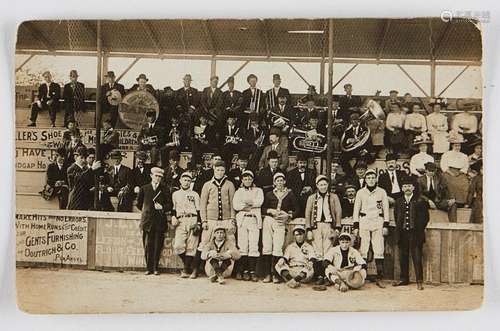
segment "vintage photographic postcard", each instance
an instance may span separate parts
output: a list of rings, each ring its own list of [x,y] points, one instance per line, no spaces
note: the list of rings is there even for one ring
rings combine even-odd
[[[482,58],[481,18],[443,16],[406,19],[369,18],[279,19],[59,20],[27,20],[19,25],[15,58],[16,273],[19,309],[31,313],[266,312],[470,310],[480,307],[483,299],[483,263]]]

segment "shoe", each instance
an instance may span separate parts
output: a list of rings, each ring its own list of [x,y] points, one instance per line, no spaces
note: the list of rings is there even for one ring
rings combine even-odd
[[[154,275],[158,275],[156,276],[160,275],[160,272],[156,270],[155,272],[154,270]]]
[[[225,284],[225,281],[223,276],[221,275],[219,276],[217,276],[217,282],[221,285]]]
[[[239,273],[237,273],[235,278],[238,280],[243,280],[243,278],[242,274],[238,272]]]
[[[28,127],[36,127],[36,123],[35,122],[31,122],[31,123],[26,126]]]
[[[385,284],[384,284],[382,279],[377,279],[376,282],[376,284],[379,288],[384,289],[386,288]]]
[[[217,281],[217,277],[218,276],[214,275],[209,278],[212,283],[215,283]]]
[[[424,290],[424,288],[422,282],[417,282],[417,290]]]
[[[323,277],[322,276],[318,276],[318,277],[315,283],[317,285],[324,285],[325,283],[325,281]]]
[[[191,279],[196,279],[198,276],[197,272],[198,271],[194,270],[189,277]]]
[[[52,123],[52,128],[55,128],[56,127],[55,123]]]
[[[146,275],[150,275],[153,273],[151,271],[147,271],[143,274]]]
[[[181,271],[180,277],[183,278],[189,278],[190,276],[188,273],[183,270],[184,271]]]
[[[292,278],[292,279],[287,282],[286,285],[291,288],[296,288],[300,286],[300,283],[296,281],[296,280]]]
[[[397,287],[401,286],[405,286],[409,285],[409,282],[405,281],[397,281],[399,282],[394,282],[392,285],[392,286]]]
[[[272,281],[272,279],[270,275],[268,275],[263,279],[263,283],[271,283]]]
[[[250,275],[251,281],[256,282],[258,282],[258,278],[255,272],[251,272]]]
[[[324,279],[325,284],[324,282],[324,285],[328,287],[329,287],[333,285],[333,284],[326,276]]]
[[[272,277],[272,281],[275,285],[276,284],[282,283],[282,281],[280,277],[278,276],[274,276]]]
[[[250,273],[248,271],[244,271],[243,276],[243,280],[248,281],[252,280],[251,279]]]

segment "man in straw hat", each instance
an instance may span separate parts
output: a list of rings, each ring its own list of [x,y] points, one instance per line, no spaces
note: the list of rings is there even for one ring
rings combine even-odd
[[[195,256],[199,242],[199,235],[201,232],[200,200],[199,194],[191,189],[192,173],[187,171],[181,174],[180,179],[180,189],[176,191],[172,194],[172,202],[173,206],[171,223],[175,230],[174,240],[173,245],[174,253],[180,257],[183,263],[183,269],[181,273],[181,278],[188,278],[193,272],[192,263]]]
[[[342,212],[340,202],[338,196],[334,193],[329,192],[329,182],[326,176],[320,175],[315,179],[316,192],[308,197],[305,212],[305,221],[307,233],[307,238],[312,244],[317,254],[317,257],[321,264],[327,252],[332,246],[332,236],[334,241],[337,236],[341,227],[341,218]],[[324,270],[320,270],[316,277],[317,285],[324,285]]]
[[[61,91],[60,85],[52,81],[52,76],[49,71],[45,71],[42,75],[44,82],[40,85],[38,89],[38,93],[32,105],[31,110],[31,114],[30,119],[31,123],[27,126],[31,127],[35,127],[39,111],[48,110],[51,123],[52,127],[55,127],[56,115],[60,105]]]
[[[252,171],[248,170],[244,170],[241,175],[241,186],[236,191],[233,198],[233,207],[236,212],[237,234],[237,243],[242,256],[236,274],[237,279],[251,280],[255,282],[258,281],[256,273],[256,266],[257,260],[260,255],[259,250],[259,243],[260,231],[262,228],[262,220],[261,209],[264,199],[264,195],[262,189],[254,186],[254,175]]]
[[[205,265],[205,271],[210,281],[214,283],[217,282],[222,285],[226,282],[223,278],[231,276],[235,261],[240,258],[240,253],[235,244],[234,240],[226,237],[226,226],[218,225],[213,228],[213,239],[204,246],[201,257],[208,262]]]
[[[337,246],[330,248],[325,257],[324,263],[326,278],[333,283],[336,289],[342,292],[346,292],[350,289],[358,289],[363,286],[367,275],[367,266],[366,262],[358,251],[351,246],[352,240],[351,235],[347,233],[341,233],[338,238],[339,242]]]
[[[396,235],[398,239],[398,243],[400,262],[400,280],[392,285],[397,286],[409,285],[409,261],[410,253],[413,262],[418,290],[423,290],[423,245],[425,242],[425,229],[429,221],[429,207],[427,201],[417,196],[415,191],[416,185],[411,177],[405,177],[402,181],[403,196],[397,199],[394,208],[394,214],[396,225]]]
[[[279,258],[283,256],[283,246],[285,241],[286,227],[289,221],[297,217],[299,209],[297,199],[291,190],[286,187],[286,182],[285,175],[280,172],[276,172],[273,177],[274,189],[265,194],[264,203],[262,207],[262,211],[264,215],[262,235],[262,247],[263,273],[265,277],[263,281],[266,283],[273,282],[277,283],[281,282],[279,277],[274,268]]]
[[[375,170],[369,169],[365,174],[366,186],[362,188],[357,192],[353,212],[353,224],[354,229],[353,234],[361,236],[361,241],[360,252],[363,258],[367,260],[370,242],[373,250],[377,272],[377,278],[376,283],[379,288],[386,288],[383,283],[384,265],[384,237],[388,235],[389,219],[389,202],[387,194],[385,190],[377,186],[377,176]]]
[[[158,167],[151,168],[151,183],[145,185],[140,188],[137,200],[137,206],[141,213],[141,218],[140,227],[143,232],[143,242],[147,272],[144,274],[149,275],[154,274],[159,276],[159,262],[164,243],[165,234],[167,230],[167,223],[166,212],[172,208],[171,196],[166,188],[160,183],[164,175],[164,170]]]
[[[418,148],[419,152],[415,154],[411,157],[409,167],[410,165],[410,173],[417,177],[422,177],[425,173],[425,164],[429,162],[434,163],[434,157],[429,154],[428,153],[429,146],[432,145],[432,140],[430,136],[426,133],[422,133],[421,135],[417,135],[413,140],[413,145]]]
[[[290,288],[295,288],[299,287],[301,283],[308,283],[314,277],[315,267],[318,263],[317,256],[314,247],[305,241],[305,228],[301,225],[295,225],[293,231],[294,241],[287,246],[282,257],[279,258],[277,262],[273,267]]]

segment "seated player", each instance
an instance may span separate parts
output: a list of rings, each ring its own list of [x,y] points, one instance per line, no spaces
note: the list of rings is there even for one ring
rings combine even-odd
[[[233,207],[236,211],[237,235],[237,243],[241,254],[241,258],[236,275],[237,279],[251,280],[255,282],[259,280],[256,275],[256,268],[257,258],[260,256],[259,251],[259,238],[262,227],[262,220],[261,209],[264,199],[264,195],[262,189],[257,187],[253,184],[254,178],[254,174],[249,170],[245,170],[241,175],[242,184],[236,191],[233,198]]]
[[[340,292],[345,292],[351,289],[358,289],[363,286],[367,275],[367,264],[358,251],[351,246],[352,239],[350,234],[346,233],[341,233],[339,236],[339,245],[331,248],[325,257],[325,272],[326,276]]]
[[[290,288],[295,288],[299,287],[301,283],[307,283],[311,281],[315,272],[315,267],[318,263],[316,253],[312,245],[311,245],[305,241],[305,231],[304,227],[300,225],[296,225],[293,229],[294,241],[287,246],[283,255],[274,266],[275,269]]]
[[[173,205],[172,216],[172,225],[175,229],[173,247],[174,251],[181,259],[183,263],[183,269],[181,273],[181,278],[188,278],[193,271],[192,264],[199,242],[199,237],[201,230],[200,203],[200,198],[198,194],[191,189],[191,184],[192,176],[190,172],[184,172],[180,177],[180,189],[176,191],[172,194],[172,201]]]
[[[224,277],[230,277],[234,266],[234,262],[240,258],[240,253],[233,240],[226,238],[226,228],[222,226],[215,226],[213,234],[213,239],[208,244],[203,247],[202,256],[201,254],[202,259],[208,261],[205,265],[205,271],[208,277],[211,282],[217,282],[221,285],[225,283]]]

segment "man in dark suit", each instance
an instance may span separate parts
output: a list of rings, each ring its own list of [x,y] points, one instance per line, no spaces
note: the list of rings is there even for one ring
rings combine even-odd
[[[239,114],[240,108],[242,101],[242,93],[239,91],[234,89],[234,77],[230,76],[227,80],[228,90],[224,91],[222,97],[223,101],[223,105],[222,107],[224,115],[224,122],[225,120],[225,114],[229,111],[233,111]]]
[[[111,122],[113,129],[116,125],[118,120],[118,106],[120,99],[117,94],[120,93],[121,97],[125,97],[125,89],[123,85],[115,82],[115,75],[114,71],[108,71],[106,75],[105,74],[106,83],[101,86],[101,97],[99,101],[101,105],[102,112],[111,114],[110,115]]]
[[[68,142],[67,140],[64,146],[65,152],[65,163],[67,167],[71,166],[75,161],[75,157],[74,154],[79,147],[85,147],[81,140],[81,135],[79,130],[74,130],[70,132],[70,138]]]
[[[271,151],[275,151],[279,157],[279,167],[282,171],[286,172],[289,163],[289,159],[288,146],[280,139],[281,135],[281,130],[278,128],[271,128],[269,135],[269,145],[265,147],[262,153],[259,163],[259,168],[263,168],[267,165],[268,155]]]
[[[266,105],[267,109],[275,109],[278,105],[278,97],[286,97],[286,105],[290,106],[291,102],[291,98],[289,90],[285,88],[281,87],[281,79],[279,74],[273,74],[273,88],[269,89],[266,93]]]
[[[251,74],[247,77],[247,81],[249,85],[250,85],[248,89],[244,90],[242,94],[242,102],[238,116],[241,123],[240,124],[247,129],[249,122],[248,114],[253,112],[258,113],[259,123],[263,121],[265,118],[266,113],[265,109],[266,105],[264,93],[256,85],[258,80],[257,75]]]
[[[93,206],[93,196],[90,190],[94,185],[95,173],[101,166],[100,161],[96,161],[92,165],[88,165],[86,161],[87,154],[87,150],[83,145],[74,152],[75,161],[67,170],[68,185],[70,190],[69,197],[68,210],[90,210]]]
[[[351,183],[355,186],[356,190],[356,191],[366,186],[365,178],[365,174],[367,170],[367,167],[366,163],[362,162],[357,162],[354,168],[355,173],[354,174],[351,179]]]
[[[231,169],[232,165],[233,156],[238,153],[241,149],[244,131],[241,127],[236,124],[236,114],[233,112],[228,112],[227,116],[226,125],[220,130],[219,143],[219,150],[221,153],[227,169]]]
[[[161,148],[165,146],[165,133],[166,129],[162,127],[157,123],[156,119],[156,115],[155,111],[148,111],[146,114],[148,121],[141,130],[138,136],[138,143],[140,151],[150,151],[151,155],[151,163],[156,166],[160,160],[160,156]]]
[[[64,85],[63,94],[65,114],[64,117],[64,126],[67,127],[69,121],[75,121],[75,113],[81,111],[85,111],[85,87],[83,83],[77,81],[78,77],[78,74],[76,70],[70,70],[70,82]]]
[[[344,123],[348,123],[351,114],[356,111],[356,109],[362,105],[362,101],[360,96],[356,96],[352,95],[352,85],[348,83],[344,85],[344,89],[346,94],[340,97],[339,102],[339,109],[337,115],[337,119],[342,119]]]
[[[405,172],[397,169],[397,154],[386,154],[386,163],[387,171],[379,175],[378,182],[378,186],[386,190],[390,204],[393,205],[396,199],[402,195],[401,184],[400,184],[403,177],[407,176]]]
[[[118,198],[117,212],[132,212],[133,196],[130,181],[131,169],[125,165],[121,164],[122,160],[122,153],[119,151],[113,151],[110,155],[110,162],[107,175],[107,182],[109,183],[110,191],[110,195]]]
[[[287,104],[287,96],[278,96],[278,101],[274,107],[270,109],[274,114],[270,114],[267,122],[270,126],[279,127],[283,131],[287,131],[291,125],[295,117],[294,110],[291,106]]]
[[[210,124],[215,126],[216,128],[220,128],[224,125],[225,121],[225,116],[223,116],[223,102],[222,91],[218,88],[219,76],[214,76],[210,78],[210,86],[205,88],[204,89],[201,95],[201,99],[200,103],[202,112],[204,111]]]
[[[102,137],[101,148],[102,156],[106,156],[109,153],[115,149],[119,148],[119,136],[118,132],[114,130],[113,126],[112,121],[111,119],[105,119],[103,122],[103,127],[104,133]],[[100,160],[103,157],[99,157]]]
[[[211,156],[207,155],[204,158],[204,162],[203,166],[200,170],[196,178],[193,189],[196,192],[200,195],[204,184],[208,181],[212,179],[214,175],[214,171],[213,166],[216,162],[222,161],[222,156],[219,154],[215,154]]]
[[[48,165],[46,173],[46,184],[48,188],[53,189],[50,197],[56,196],[58,197],[59,205],[59,209],[66,209],[68,203],[69,191],[67,176],[67,167],[65,163],[65,149],[61,147],[57,149],[55,162]]]
[[[148,92],[154,96],[157,99],[157,95],[156,91],[152,85],[147,83],[149,81],[148,80],[147,76],[143,73],[141,73],[136,79],[137,83],[132,86],[129,90],[129,92],[136,91],[144,91]]]
[[[397,286],[409,285],[409,259],[410,253],[413,262],[418,290],[423,290],[423,262],[422,257],[423,245],[425,242],[425,229],[429,221],[429,206],[427,202],[416,194],[414,180],[410,177],[406,177],[401,181],[403,193],[395,202],[394,213],[396,225],[396,235],[398,242],[400,261],[400,280],[392,285]]]
[[[261,169],[256,177],[256,186],[262,188],[264,196],[269,192],[271,192],[274,188],[273,176],[278,172],[282,172],[278,166],[279,162],[279,156],[276,151],[270,151],[267,156],[267,166]]]
[[[307,201],[309,195],[313,193],[315,187],[316,171],[313,169],[309,169],[308,164],[308,155],[304,152],[302,152],[297,155],[296,167],[287,173],[286,177],[287,185],[292,191],[297,198],[300,206],[299,217],[305,217],[304,213]]]
[[[141,219],[140,226],[143,233],[143,243],[145,254],[145,261],[147,270],[145,274],[148,275],[154,274],[159,276],[159,262],[164,243],[165,235],[167,228],[167,223],[166,212],[172,209],[172,205],[171,196],[166,188],[160,184],[162,178],[165,172],[160,168],[154,166],[151,170],[152,182],[141,187],[138,195],[137,204],[138,209],[141,210]]]
[[[30,119],[31,123],[27,126],[31,127],[35,127],[38,114],[39,111],[48,110],[52,126],[55,127],[56,115],[59,109],[60,103],[61,94],[61,90],[60,85],[52,81],[51,72],[47,71],[42,74],[45,82],[40,85],[38,89],[38,94],[35,100],[32,105],[31,110],[31,114]]]
[[[183,79],[184,86],[176,91],[176,110],[180,117],[188,115],[192,119],[194,116],[194,112],[199,108],[200,104],[200,99],[198,89],[191,87],[192,78],[190,74],[186,74]]]
[[[151,182],[151,166],[145,163],[147,159],[147,154],[142,151],[137,151],[135,157],[136,155],[136,166],[131,170],[130,179],[130,186],[133,190],[135,197],[139,193],[140,187],[141,187]]]
[[[331,169],[330,188],[331,192],[338,193],[336,194],[340,197],[344,194],[346,182],[346,176],[339,173],[340,165],[338,159],[334,159],[332,160]]]
[[[238,154],[237,167],[236,167],[232,169],[228,172],[228,179],[233,183],[236,190],[241,186],[242,174],[244,171],[248,170],[252,171],[254,170],[248,168],[248,164],[249,158],[247,153],[243,152],[239,153]]]
[[[350,151],[343,151],[341,154],[340,159],[342,167],[347,176],[352,175],[352,168],[351,163],[353,160],[367,162],[370,158],[371,142],[369,138],[366,143],[362,144],[362,139],[367,133],[368,129],[360,120],[360,116],[357,112],[350,115],[350,121],[341,138],[341,144],[350,146],[352,147]]]
[[[179,166],[180,156],[178,152],[174,150],[170,150],[168,157],[168,164],[165,168],[164,179],[163,177],[163,182],[166,188],[170,190],[170,194],[174,192],[180,188],[180,178],[182,174],[186,170]]]
[[[436,164],[432,162],[427,162],[425,165],[425,175],[418,178],[418,189],[421,194],[421,198],[427,201],[431,209],[437,209],[445,211],[448,213],[449,222],[456,223],[457,221],[457,205],[456,200],[450,197],[447,182],[443,176],[437,173],[438,168]]]
[[[171,123],[172,117],[179,118],[179,114],[180,115],[176,109],[176,103],[175,92],[170,86],[166,86],[160,94],[159,97],[160,108],[158,117],[158,121],[161,126],[166,127],[170,127]]]

